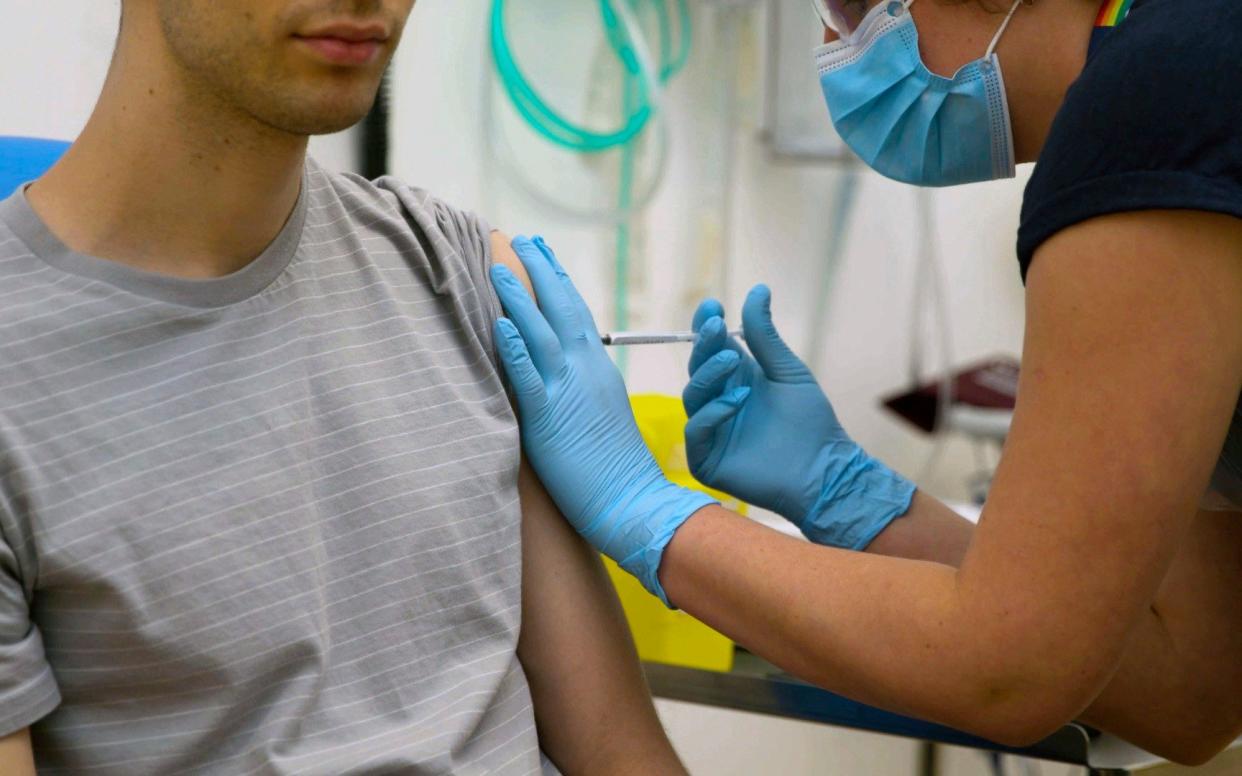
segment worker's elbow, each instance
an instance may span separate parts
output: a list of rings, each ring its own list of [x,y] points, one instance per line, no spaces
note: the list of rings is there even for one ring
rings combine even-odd
[[[994,644],[1007,644],[1007,648],[994,652],[978,663],[964,700],[971,708],[972,723],[968,731],[1004,746],[1014,748],[1026,747],[1042,741],[1076,719],[1094,700],[1116,668],[1109,655],[1086,651],[1081,655],[1057,653],[1046,644],[1037,644],[1030,639],[1016,638],[1010,641],[998,637],[989,641]]]
[[[1006,747],[1015,748],[1027,747],[1046,739],[1071,722],[1090,701],[1078,687],[1061,686],[1050,683],[1037,687],[1031,686],[1021,689],[1012,685],[997,682],[984,685],[979,691],[973,724],[969,725],[970,732]]]
[[[1053,735],[1066,724],[1072,721],[1069,717],[1057,716],[1041,713],[1037,710],[1030,710],[1025,713],[1010,715],[1006,719],[994,720],[982,723],[973,731],[978,735],[1004,747],[1013,748],[1025,748],[1036,744]]]

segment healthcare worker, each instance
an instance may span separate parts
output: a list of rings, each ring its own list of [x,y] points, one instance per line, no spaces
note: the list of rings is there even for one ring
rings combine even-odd
[[[777,335],[766,287],[753,289],[741,313],[746,348],[728,338],[719,302],[704,302],[693,321],[698,334],[685,391],[687,456],[699,480],[789,518],[812,541],[803,543],[754,523],[666,480],[637,432],[622,381],[604,351],[590,313],[543,241],[514,241],[533,282],[538,305],[508,271],[496,267],[492,278],[510,317],[496,323],[497,343],[518,401],[525,452],[576,530],[668,603],[682,608],[797,676],[864,702],[961,728],[1004,744],[1027,745],[1077,718],[1178,762],[1203,763],[1242,733],[1242,188],[1242,4],[1232,0],[1136,0],[1099,6],[1088,0],[1035,0],[995,10],[983,0],[827,1],[827,44],[816,53],[823,89],[837,132],[874,170],[910,183],[933,187],[1009,177],[1017,162],[1039,160],[1023,206],[1018,252],[1027,295],[1027,328],[1017,410],[988,503],[976,528],[870,456],[846,434],[814,377]]]

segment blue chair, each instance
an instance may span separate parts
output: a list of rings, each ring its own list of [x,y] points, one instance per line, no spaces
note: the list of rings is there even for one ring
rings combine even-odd
[[[39,177],[61,157],[71,143],[63,141],[20,137],[0,136],[0,199],[6,198],[22,184]]]

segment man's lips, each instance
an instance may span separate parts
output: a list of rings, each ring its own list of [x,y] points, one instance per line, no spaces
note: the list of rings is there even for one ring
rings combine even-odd
[[[353,41],[331,37],[309,37],[297,36],[297,40],[320,57],[332,64],[357,66],[369,64],[377,58],[383,44],[377,40]]]
[[[322,59],[334,65],[354,66],[370,64],[377,58],[389,36],[389,30],[382,24],[337,23],[317,28],[293,37]]]

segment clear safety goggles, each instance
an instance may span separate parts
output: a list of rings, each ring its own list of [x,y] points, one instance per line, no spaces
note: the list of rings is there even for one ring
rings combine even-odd
[[[858,27],[866,15],[875,7],[891,0],[811,0],[812,5],[825,26],[839,37],[845,38],[851,35]],[[909,3],[898,3],[898,5],[908,5]]]

